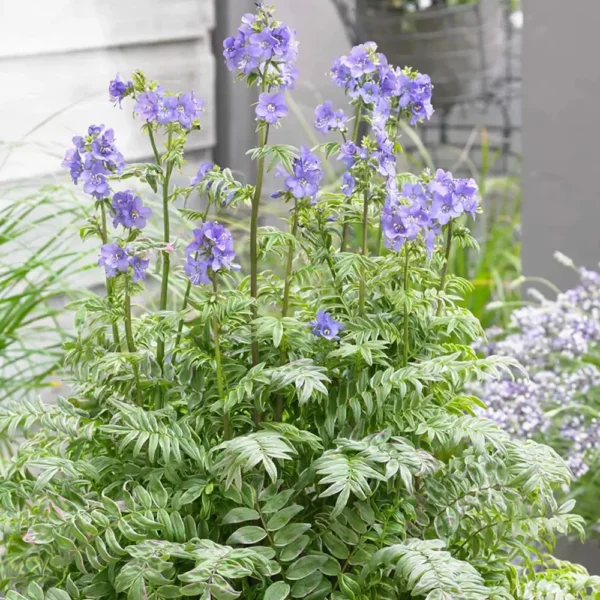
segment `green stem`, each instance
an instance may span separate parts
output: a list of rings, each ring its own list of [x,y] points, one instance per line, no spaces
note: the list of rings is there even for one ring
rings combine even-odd
[[[150,124],[148,128],[149,136],[156,164],[159,166],[161,165],[160,155],[159,154],[156,144],[153,131],[152,130],[151,126]]]
[[[223,374],[221,354],[220,343],[220,332],[218,319],[216,311],[215,309],[213,312],[213,334],[215,349],[216,373],[218,394],[220,399],[224,406],[223,410],[224,412],[223,416],[224,438],[226,440],[230,439],[231,435],[229,414],[225,410],[225,397],[223,379]],[[215,273],[212,278],[213,284],[213,290],[216,298],[218,292],[217,274]]]
[[[174,363],[175,352],[177,351],[180,342],[184,324],[184,318],[182,317],[179,323],[178,328],[175,344],[174,348],[175,348],[173,355],[173,361]],[[185,311],[188,305],[189,298],[191,293],[191,289],[192,285],[190,279],[188,281],[184,295],[181,312]],[[198,250],[194,255],[194,260],[197,261],[198,257]]]
[[[405,245],[404,284],[405,301],[404,310],[404,334],[403,357],[403,366],[406,367],[408,363],[409,345],[409,319],[408,294],[410,285],[409,272],[409,247]]]
[[[256,319],[258,315],[258,221],[264,174],[265,157],[261,157],[258,161],[256,182],[254,194],[252,200],[250,238],[251,288],[251,295],[254,300],[253,310],[253,318]],[[266,145],[268,137],[268,125],[266,124],[260,128],[259,137],[259,147],[262,148]],[[259,361],[258,343],[253,334],[252,345],[252,361],[253,367],[257,365]]]
[[[170,235],[169,206],[169,184],[171,173],[171,165],[167,164],[164,176],[162,189],[163,193],[163,223],[164,229],[163,236],[165,245],[169,245]],[[164,311],[167,307],[168,296],[170,265],[170,253],[168,249],[164,249],[162,255],[163,263],[160,302],[160,311]],[[165,349],[165,339],[159,338],[157,346],[157,361],[160,367],[163,368]],[[167,145],[167,152],[170,150],[172,134],[169,130]],[[157,153],[154,154],[156,159]]]
[[[363,257],[366,257],[368,253],[368,234],[369,220],[368,222],[369,213],[368,192],[365,191],[364,197],[363,210],[362,233],[362,247],[361,251]],[[365,309],[366,289],[366,267],[364,267],[362,271],[359,290],[359,312],[360,316],[364,316]]]
[[[292,242],[289,245],[288,253],[285,276],[284,294],[283,299],[282,316],[283,318],[287,317],[289,306],[291,279],[292,270],[295,248]],[[291,234],[296,239],[298,227],[298,201],[295,199],[291,225]]]
[[[376,249],[376,256],[380,256],[382,251],[383,233],[383,228],[380,220],[378,231]]]
[[[450,221],[448,225],[445,252],[444,264],[442,270],[438,291],[443,292],[445,288],[446,281],[448,270],[449,260],[451,251],[452,241],[452,221]],[[439,316],[441,309],[441,302],[438,306],[437,313]]]
[[[362,102],[360,102],[357,107],[355,115],[355,120],[354,124],[352,137],[352,141],[356,144],[358,140],[357,141],[361,119],[362,111]]]
[[[107,244],[108,242],[106,211],[104,201],[101,201],[101,213],[102,227],[101,232],[103,244]],[[106,277],[106,286],[108,298],[111,305],[114,303],[114,291],[112,279]],[[119,351],[121,347],[120,337],[117,323],[112,323],[113,340]]]
[[[356,109],[354,126],[352,136],[352,142],[356,144],[359,133],[359,129],[361,120],[362,110],[362,102],[360,102]],[[340,250],[341,252],[345,252],[347,248],[348,241],[349,235],[349,223],[347,223],[345,217],[342,232],[342,240]]]
[[[133,336],[131,314],[131,303],[129,289],[129,276],[126,272],[125,277],[125,292],[124,296],[125,328],[127,345],[129,353],[133,353],[137,352]],[[133,362],[132,365],[134,375],[137,401],[138,406],[143,406],[143,400],[140,385],[139,371],[137,363]]]
[[[284,290],[282,310],[282,320],[288,316],[289,306],[292,270],[295,248],[294,244],[290,243],[288,253],[285,276]],[[291,224],[291,235],[296,239],[298,227],[298,202],[295,198]],[[284,404],[284,395],[279,395],[276,403],[275,420],[280,422],[283,416]],[[285,337],[281,339],[280,356],[280,361],[281,365],[285,365],[287,358],[287,352],[286,348]]]

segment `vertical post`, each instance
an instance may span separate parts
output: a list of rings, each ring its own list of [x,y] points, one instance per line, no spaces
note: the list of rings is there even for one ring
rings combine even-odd
[[[600,237],[598,233],[600,206],[594,184],[598,161],[598,145],[600,138],[600,123],[597,106],[600,93],[597,60],[600,53],[600,40],[597,29],[600,18],[600,3],[590,0],[567,4],[562,0],[527,0],[522,3],[525,17],[523,47],[523,199],[522,207],[523,263],[525,275],[546,277],[562,288],[573,283],[575,276],[553,259],[553,252],[559,250],[573,259],[576,264],[594,267],[600,259]],[[557,81],[561,91],[557,93]]]
[[[252,104],[256,101],[256,91],[246,87],[244,83],[234,81],[234,75],[225,66],[222,55],[223,49],[222,43],[225,38],[235,33],[240,24],[242,15],[249,12],[253,12],[255,8],[253,0],[215,0],[216,8],[217,24],[213,34],[213,51],[216,62],[217,145],[215,149],[215,162],[224,167],[228,167],[241,174],[240,179],[246,183],[248,175],[254,172],[255,167],[249,157],[245,154],[246,150],[256,146],[256,126]]]

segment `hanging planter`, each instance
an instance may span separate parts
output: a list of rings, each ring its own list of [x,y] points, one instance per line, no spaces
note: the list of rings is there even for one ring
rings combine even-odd
[[[400,66],[410,65],[421,72],[429,74],[435,87],[434,100],[436,106],[448,108],[459,101],[484,97],[488,94],[495,79],[501,74],[505,49],[504,0],[482,0],[478,2],[449,7],[434,5],[425,10],[408,12],[391,0],[357,0],[357,23],[362,39],[375,41],[391,63]]]

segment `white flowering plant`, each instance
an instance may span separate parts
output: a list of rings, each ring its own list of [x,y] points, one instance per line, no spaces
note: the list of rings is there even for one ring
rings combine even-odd
[[[81,232],[101,245],[99,263],[106,276],[107,294],[77,302],[77,339],[65,345],[63,377],[72,391],[52,404],[13,401],[0,406],[0,429],[13,437],[15,455],[2,465],[0,484],[0,589],[8,600],[151,599],[193,597],[204,600],[305,598],[338,600],[426,598],[430,600],[540,598],[590,598],[600,593],[600,582],[579,567],[550,558],[557,534],[583,533],[583,520],[555,498],[555,491],[570,483],[570,470],[556,452],[542,444],[514,439],[490,421],[475,415],[482,401],[462,392],[466,385],[518,369],[512,358],[477,357],[469,344],[483,334],[479,323],[459,302],[469,284],[447,271],[451,246],[473,244],[459,217],[480,211],[476,182],[439,171],[418,176],[396,173],[399,122],[417,123],[433,115],[429,77],[389,65],[374,43],[362,44],[334,63],[332,77],[347,93],[353,117],[325,102],[315,110],[316,129],[337,137],[312,149],[268,144],[270,132],[288,113],[283,91],[294,87],[297,44],[294,31],[276,20],[271,7],[258,2],[256,14],[245,15],[237,34],[224,42],[225,61],[241,80],[260,89],[256,110],[259,145],[250,152],[258,168],[253,183],[241,184],[228,169],[205,164],[186,188],[170,186],[172,175],[183,163],[187,134],[201,126],[202,104],[192,93],[170,93],[137,71],[130,81],[112,80],[109,93],[116,103],[132,102],[155,159],[153,163],[127,164],[115,145],[115,131],[97,125],[75,138],[63,164],[93,199],[95,212]],[[259,226],[264,175],[271,168],[281,174],[279,197],[290,205],[289,232]],[[211,215],[241,204],[250,205],[249,273],[235,264],[235,237]],[[170,235],[170,214],[176,199],[198,196],[206,200],[203,210],[183,209],[183,214],[199,225],[183,250]],[[147,221],[156,217],[137,193],[124,187],[132,177],[162,195],[164,236],[157,240],[147,233]],[[153,260],[159,264],[160,296],[158,311],[135,304]],[[321,190],[322,157],[336,156],[345,169],[340,190]],[[281,273],[260,269],[268,256],[279,257]],[[358,139],[361,121],[370,126],[370,134]]]
[[[600,523],[600,514],[596,500],[598,492],[597,471],[600,459],[600,273],[576,266],[564,255],[556,253],[560,262],[575,271],[581,282],[565,292],[546,282],[555,298],[547,298],[538,290],[531,291],[535,301],[513,312],[507,329],[491,328],[487,333],[487,341],[479,345],[482,353],[509,356],[517,359],[526,371],[524,375],[485,382],[475,390],[487,404],[481,414],[494,421],[512,436],[521,439],[535,439],[549,444],[565,459],[575,478],[573,486],[566,494],[578,500],[576,511],[585,517],[589,532],[597,536]]]

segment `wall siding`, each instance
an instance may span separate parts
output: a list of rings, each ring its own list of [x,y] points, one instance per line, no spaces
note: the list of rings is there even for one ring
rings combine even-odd
[[[215,144],[215,61],[211,51],[210,34],[215,21],[213,0],[192,0],[148,1],[142,4],[137,0],[47,0],[28,15],[25,3],[7,3],[0,26],[0,89],[14,91],[0,95],[0,140],[10,146],[9,156],[0,149],[0,183],[35,179],[54,173],[72,136],[86,131],[89,123],[102,123],[115,129],[119,146],[127,161],[137,161],[150,156],[148,142],[139,132],[141,122],[131,120],[131,102],[126,102],[122,111],[108,101],[107,85],[118,71],[125,77],[136,68],[141,68],[150,78],[159,80],[168,88],[179,91],[192,90],[207,103],[203,131],[191,135],[189,147],[192,151],[211,150]]]

